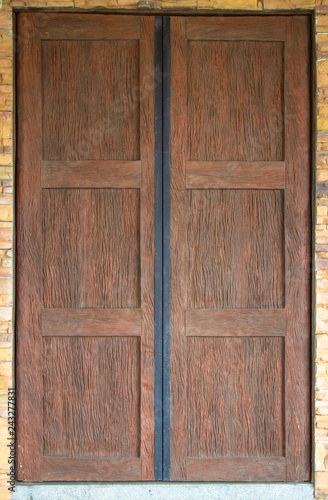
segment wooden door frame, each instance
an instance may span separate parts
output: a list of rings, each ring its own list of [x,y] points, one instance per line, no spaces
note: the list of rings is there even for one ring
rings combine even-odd
[[[312,30],[311,35],[312,53],[310,58],[311,74],[311,136],[312,140],[311,191],[312,246],[311,251],[312,272],[311,335],[311,387],[312,395],[311,399],[312,445],[311,467],[313,481],[314,467],[313,462],[315,441],[313,428],[315,397],[314,387],[315,371],[315,350],[314,346],[315,318],[315,244],[314,235],[316,207],[315,158],[316,130],[315,114],[316,70],[315,66],[315,15],[313,10],[306,9],[302,10],[281,11],[277,10],[267,12],[243,10],[201,11],[183,9],[169,9],[165,10],[140,8],[136,9],[109,9],[37,8],[13,8],[14,22],[14,69],[16,65],[18,44],[16,30],[17,14],[28,11],[50,13],[71,13],[119,15],[138,15],[142,16],[155,15],[159,18],[169,18],[173,16],[201,16],[205,17],[226,16],[234,17],[257,16],[284,16],[307,15],[312,19]],[[160,387],[158,383],[155,384],[155,406],[160,397],[169,402],[169,368],[170,364],[169,355],[169,336],[164,338],[162,332],[167,330],[170,319],[164,312],[164,304],[169,304],[169,274],[170,270],[169,241],[164,241],[162,231],[156,230],[155,238],[156,258],[156,269],[163,268],[163,274],[154,287],[162,286],[162,292],[156,292],[155,301],[155,346],[161,336],[162,342],[161,346],[155,347],[155,379],[162,381],[166,376],[167,383]],[[165,101],[163,106],[164,114],[156,112],[156,116],[163,121],[163,133],[157,135],[158,144],[169,145],[169,119],[165,121],[165,116],[169,116],[170,103],[169,99],[170,89],[165,83],[156,86],[156,104],[161,100]],[[170,220],[170,193],[160,188],[157,182],[156,187],[155,221],[163,227],[163,232],[169,228]],[[170,166],[169,155],[163,153],[161,160],[156,156],[155,166],[157,181],[163,178],[169,186]],[[162,435],[167,438],[169,444],[169,408],[166,414],[164,409],[163,425],[156,424],[155,439],[159,444]],[[14,165],[16,165],[17,131],[16,76],[14,71],[14,140]],[[169,467],[165,467],[165,457],[164,459],[163,480],[160,479],[160,472],[156,472],[156,481],[162,481],[169,481]],[[161,61],[162,71],[169,71],[169,57]],[[156,62],[162,53],[158,39],[156,45]],[[14,296],[16,302],[16,269],[14,264]],[[169,446],[159,454],[169,457]],[[156,463],[162,463],[162,457],[155,451],[158,456]],[[165,362],[162,367],[162,355],[168,355]],[[157,77],[160,78],[161,71],[156,67]],[[15,229],[13,244],[16,250]],[[14,353],[14,373],[17,368],[15,364],[15,350]],[[160,325],[160,318],[163,314],[163,325]],[[165,39],[165,29],[162,33]],[[163,264],[159,265],[162,258]],[[161,203],[157,203],[159,197]],[[14,205],[16,211],[16,199]],[[14,226],[16,219],[14,214]],[[14,311],[14,321],[16,320]],[[162,26],[159,31],[163,30]]]

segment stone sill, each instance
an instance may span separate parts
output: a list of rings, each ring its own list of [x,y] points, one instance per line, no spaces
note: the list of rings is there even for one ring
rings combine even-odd
[[[143,482],[139,483],[71,483],[67,484],[53,483],[27,484],[17,483],[14,492],[11,500],[61,500],[65,499],[76,500],[169,500],[246,500],[262,499],[267,500],[314,500],[314,486],[310,483],[180,483]]]

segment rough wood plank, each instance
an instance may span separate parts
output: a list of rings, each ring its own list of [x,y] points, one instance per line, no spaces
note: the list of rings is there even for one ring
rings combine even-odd
[[[262,458],[217,458],[213,459],[191,458],[187,458],[187,462],[188,480],[193,481],[243,481],[247,482],[270,481],[280,481],[282,482],[286,480],[286,461],[284,457]]]
[[[139,42],[130,40],[92,41],[87,39],[80,41],[55,40],[42,42],[42,71],[43,93],[42,122],[43,132],[43,160],[85,160],[118,160],[125,161],[140,160],[140,129]]]
[[[38,12],[35,16],[35,23],[39,29],[38,35],[41,39],[48,40],[54,39],[57,40],[82,40],[86,39],[91,40],[113,40],[117,39],[128,40],[135,40],[140,38],[140,17],[136,16],[122,15],[118,16],[110,15],[94,14],[88,15],[82,14],[60,13]]]
[[[17,400],[17,479],[21,481],[41,481],[42,432],[42,389],[41,362],[42,350],[40,333],[41,313],[41,204],[39,188],[41,180],[41,145],[42,133],[40,120],[41,112],[41,81],[40,77],[41,51],[40,42],[37,40],[33,14],[29,13],[18,17],[18,36],[25,40],[24,44],[20,44],[17,63],[17,106],[19,110],[19,125],[17,133],[17,241],[16,254],[18,299],[16,310],[16,338],[17,372],[16,376]]]
[[[284,421],[283,417],[284,393],[284,338],[276,337],[209,337],[190,337],[188,341],[188,378],[187,423],[188,434],[187,457],[251,457],[264,458],[284,455]]]
[[[43,456],[98,458],[99,457],[140,457],[140,339],[136,337],[44,337],[42,365],[43,379]]]
[[[140,202],[139,189],[44,189],[42,193],[43,265],[43,306],[49,308],[140,308]]]
[[[285,185],[285,166],[284,162],[215,162],[188,161],[186,169],[186,185],[188,189],[197,188],[201,189],[206,188],[238,188],[245,189],[249,188],[258,189],[284,189]]]
[[[42,336],[63,336],[67,337],[76,336],[141,336],[141,309],[42,309]]]
[[[284,161],[284,102],[283,97],[284,81],[284,44],[279,42],[257,42],[252,39],[241,41],[190,41],[188,45],[188,118],[189,160],[196,161],[271,161]],[[242,22],[237,22],[238,27],[247,19],[243,18]]]
[[[232,40],[275,41],[284,41],[285,37],[285,20],[275,16],[245,16],[241,17],[225,16],[220,16],[216,17],[189,17],[187,23],[186,36],[188,40]]]
[[[95,458],[90,459],[54,457],[43,457],[42,478],[45,481],[70,481],[73,474],[77,481],[137,481],[141,479],[141,462],[140,458],[103,459]]]
[[[155,402],[154,398],[155,384],[155,318],[154,303],[155,283],[155,144],[155,17],[146,17],[141,17],[140,66],[140,146],[142,165],[142,186],[140,192],[140,252],[141,256],[140,269],[140,305],[142,313],[141,360],[141,400],[140,404],[141,420],[141,433],[140,454],[142,461],[142,480],[155,480]]]
[[[232,336],[257,336],[261,337],[278,336],[285,336],[286,332],[286,311],[283,309],[269,310],[271,309],[234,309],[230,310],[226,309],[219,310],[203,309],[190,309],[186,311],[186,335],[189,336],[219,337]]]
[[[119,161],[115,160],[105,161],[66,161],[44,160],[42,163],[42,171],[41,176],[42,188],[141,188],[141,161]]]
[[[18,354],[29,373],[21,372],[20,390],[29,404],[21,403],[19,418],[24,453],[18,474],[21,480],[99,480],[127,480],[154,479],[154,155],[154,66],[154,17],[145,17],[141,43],[139,18],[114,16],[107,22],[108,16],[76,15],[21,13],[20,17],[31,22],[21,37],[29,39],[19,60],[24,64],[21,91],[22,113],[19,118],[20,147],[28,149],[28,155],[18,151],[19,165],[18,192],[23,201],[18,202],[20,227],[27,222],[22,237],[19,257],[27,268],[33,263],[32,272],[23,269],[18,280],[20,308],[27,310],[18,321],[22,340],[28,339],[18,347]],[[75,173],[79,170],[81,189],[75,187],[70,174],[59,188],[41,190],[41,167],[42,147],[46,170],[56,163],[67,172],[74,162]],[[45,307],[56,307],[57,311],[45,312],[47,330],[48,313],[56,315],[50,326],[50,336],[41,336],[41,296]],[[46,32],[48,19],[56,40],[39,40],[35,53],[34,23]],[[110,165],[115,189],[108,188],[103,170]],[[57,327],[61,334],[60,317],[65,319],[69,334],[52,336]],[[130,177],[137,188],[121,187],[124,176]],[[109,326],[116,330],[115,335],[106,335]],[[138,316],[138,326],[131,322],[135,312]],[[125,325],[133,335],[129,336],[122,332]],[[111,458],[124,457],[124,461]],[[32,358],[38,366],[31,365]]]
[[[275,309],[284,307],[285,284],[284,273],[284,198],[282,190],[210,189],[188,190],[188,208],[189,216],[187,241],[188,245],[188,308],[215,309]]]
[[[310,19],[305,16],[293,16],[288,19],[285,55],[286,79],[286,92],[285,96],[286,106],[286,203],[285,214],[286,236],[285,242],[286,254],[286,304],[287,322],[285,363],[286,369],[286,442],[287,481],[309,481],[311,476],[311,405],[310,401],[311,387],[311,359],[310,334],[311,324],[310,320],[311,310],[311,236],[310,181],[311,150],[310,79]]]
[[[187,214],[186,210],[187,198],[187,192],[185,186],[185,166],[187,158],[187,43],[185,36],[186,18],[171,17],[171,24],[171,236],[170,240],[171,262],[171,314],[170,337],[170,351],[171,373],[170,377],[171,399],[171,425],[170,448],[171,453],[170,468],[170,480],[187,480],[185,458],[187,442],[186,425],[187,382],[188,378],[187,367],[187,346],[185,332],[185,312],[187,304],[187,278],[185,270],[187,259]]]

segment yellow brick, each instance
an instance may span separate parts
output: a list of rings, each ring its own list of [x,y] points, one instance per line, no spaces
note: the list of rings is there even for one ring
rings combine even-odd
[[[13,216],[12,207],[11,205],[0,205],[0,221],[11,221],[13,220]]]
[[[12,360],[12,349],[10,348],[0,348],[0,362],[11,362]],[[1,370],[1,364],[0,366],[0,372]]]
[[[13,178],[13,168],[9,166],[0,166],[0,180],[12,180]]]
[[[106,8],[113,7],[117,7],[117,0],[86,0],[85,3],[85,8],[102,7],[108,7]]]
[[[328,390],[328,376],[327,374],[325,375],[317,375],[316,377],[316,381],[315,386],[317,390]],[[316,426],[319,428],[327,428],[324,426]]]
[[[317,72],[317,81],[318,87],[328,87],[328,61],[326,60],[321,60],[323,61],[318,61],[316,66]]]
[[[0,446],[0,472],[7,472],[9,469],[8,459],[9,457],[9,447],[5,445],[4,446]]]
[[[317,118],[317,129],[320,131],[324,130],[328,130],[328,115],[319,115]],[[327,85],[328,83],[328,74],[327,76]]]
[[[118,0],[118,6],[121,7],[134,7],[138,5],[139,1],[137,0]]]
[[[255,10],[261,8],[260,2],[256,0],[202,0],[198,0],[198,9],[241,9],[246,10],[250,9]]]
[[[196,9],[197,7],[197,0],[160,0],[156,1],[156,7],[165,9],[166,8],[181,8],[189,8]],[[216,8],[214,7],[209,7],[212,8]],[[120,0],[118,0],[119,2],[120,4]]]
[[[328,43],[328,33],[317,33],[315,39],[317,43]],[[319,17],[318,15],[317,18]]]
[[[326,367],[327,369],[327,364],[325,363],[316,363],[316,376],[323,376],[328,373],[327,372]],[[1,354],[1,349],[0,352]]]
[[[1,500],[11,500],[11,493],[12,492],[8,491],[8,486],[7,484],[2,485],[2,482],[0,485],[0,496]],[[8,478],[4,480],[7,481],[8,479]]]
[[[12,308],[8,307],[0,307],[0,322],[6,322],[11,321],[12,317]]]
[[[327,215],[328,211],[328,207],[326,206],[317,206],[317,215],[323,216]],[[328,177],[328,169],[327,171],[327,179]]]
[[[324,471],[320,471],[315,473],[315,485],[316,491],[327,492],[328,494],[328,472]]]
[[[315,404],[315,414],[318,415],[323,415],[328,416],[328,401],[316,401]],[[327,468],[328,470],[328,467]]]
[[[0,366],[0,388],[5,389],[6,389],[12,385],[12,381],[11,377],[12,371],[12,366],[11,362],[2,362]],[[0,442],[1,440],[1,427],[0,429]],[[8,365],[9,366],[4,366],[4,365]]]
[[[317,349],[320,350],[328,350],[328,335],[316,335],[316,339]]]
[[[318,115],[328,115],[328,103],[324,103],[326,104],[319,104],[317,108],[317,111]]]
[[[309,8],[314,8],[317,1],[313,0],[264,0],[264,9],[286,9],[290,10],[292,8],[302,8],[300,9]]]
[[[1,307],[12,306],[12,294],[4,295],[4,294],[0,296],[0,305]],[[5,278],[0,278],[0,279],[4,279]]]

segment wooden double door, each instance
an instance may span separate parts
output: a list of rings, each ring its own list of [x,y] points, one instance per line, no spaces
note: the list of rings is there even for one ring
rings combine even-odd
[[[164,20],[150,16],[36,12],[17,15],[17,264],[16,268],[17,402],[17,479],[24,481],[126,481],[164,479],[183,481],[308,481],[310,477],[310,117],[309,19],[305,16],[188,17],[173,16]]]

